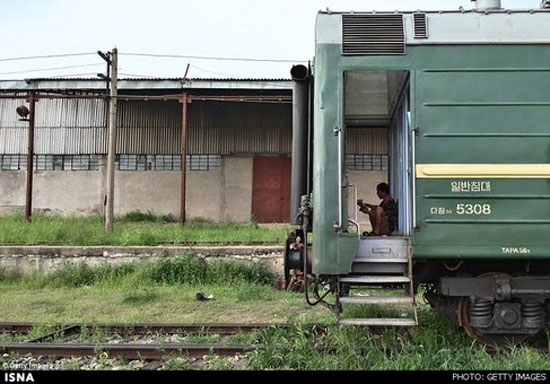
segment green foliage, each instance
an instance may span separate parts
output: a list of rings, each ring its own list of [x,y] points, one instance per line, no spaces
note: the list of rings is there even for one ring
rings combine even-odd
[[[77,287],[98,285],[105,286],[114,286],[125,284],[131,287],[140,287],[157,284],[173,285],[182,284],[194,285],[207,284],[233,285],[244,284],[270,285],[275,279],[274,275],[268,271],[264,264],[250,264],[241,261],[227,260],[218,260],[208,263],[203,259],[196,256],[191,252],[187,252],[185,255],[173,257],[165,256],[151,262],[137,262],[114,265],[105,264],[94,267],[83,264],[76,265],[67,263],[56,270],[48,274],[35,273],[22,276],[10,276],[0,277],[0,281],[11,283],[21,282],[26,286],[36,288],[51,287],[55,288],[66,287]],[[128,303],[137,303],[151,301],[156,299],[154,292],[146,290],[134,292],[124,300]]]
[[[163,215],[159,216],[149,211],[145,213],[140,211],[134,211],[126,214],[119,218],[118,220],[120,223],[129,222],[161,222],[174,223],[178,222],[177,217],[170,215]]]
[[[206,280],[207,270],[208,267],[205,261],[199,258],[194,257],[192,253],[188,253],[181,257],[173,258],[165,257],[161,258],[149,266],[146,276],[150,280],[156,283],[167,284],[200,284]]]
[[[179,357],[175,358],[169,357],[163,360],[163,366],[165,370],[188,370],[190,366],[190,362],[188,359]]]
[[[443,316],[429,309],[422,309],[421,314],[420,326],[409,329],[408,332],[391,329],[379,334],[374,334],[370,330],[359,327],[328,327],[322,332],[299,326],[289,330],[268,330],[261,333],[260,342],[264,347],[251,353],[252,369],[345,370],[468,370],[504,369],[515,370],[537,370],[550,368],[550,362],[546,354],[537,349],[526,346],[492,352],[485,347],[472,342],[466,335]]]
[[[288,231],[287,227],[267,228],[260,228],[256,222],[238,223],[233,222],[225,223],[216,223],[206,220],[194,220],[187,223],[183,226],[177,222],[176,218],[170,215],[156,216],[151,213],[132,212],[115,220],[114,230],[112,234],[105,233],[103,219],[99,216],[68,217],[39,214],[34,214],[31,223],[24,222],[22,215],[0,216],[0,245],[89,245],[121,245],[125,246],[138,245],[183,244],[220,244],[241,243],[245,244],[262,243],[272,243],[281,244],[286,237]]]
[[[137,305],[135,306],[143,305],[158,299],[159,295],[155,292],[146,288],[146,289],[131,293],[126,295],[122,302],[124,304]]]

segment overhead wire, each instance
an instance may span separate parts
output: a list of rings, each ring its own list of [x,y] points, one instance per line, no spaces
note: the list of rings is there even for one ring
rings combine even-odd
[[[132,56],[144,57],[167,58],[173,58],[194,59],[207,60],[230,61],[236,61],[259,62],[269,62],[288,63],[303,62],[307,62],[307,60],[278,59],[271,59],[249,58],[227,57],[201,56],[192,55],[172,54],[155,54],[147,53],[125,52],[119,52],[119,55]]]
[[[55,54],[48,55],[30,56],[19,57],[5,58],[0,58],[0,62],[13,61],[22,60],[37,59],[52,58],[67,57],[76,56],[95,55],[98,53],[96,52],[86,52],[82,53],[77,53]]]
[[[0,75],[12,74],[23,73],[33,72],[48,71],[58,70],[65,69],[78,68],[96,66],[103,65],[105,65],[101,63],[98,63],[94,64],[87,64],[68,66],[59,67],[47,68],[38,69],[26,70],[18,71],[4,72],[0,72]]]
[[[193,64],[190,64],[191,67],[207,73],[215,74],[225,76],[232,78],[238,77],[237,76],[230,74],[223,73],[207,70],[197,66]]]
[[[59,78],[72,77],[87,76],[91,76],[93,75],[94,77],[97,76],[97,72],[90,72],[88,73],[72,74],[56,75],[52,76],[48,76],[48,78],[53,78],[51,79]],[[34,78],[29,78],[29,80],[32,80]]]
[[[288,63],[305,62],[305,60],[249,58],[237,57],[225,57],[203,56],[175,54],[160,54],[131,52],[119,52],[120,55],[139,57],[169,58],[184,59],[210,60],[227,61],[265,62],[280,63]],[[0,62],[36,59],[55,58],[77,56],[92,55],[96,55],[98,52],[82,52],[80,53],[71,53],[44,55],[26,56],[22,57],[0,58]],[[47,71],[103,65],[102,62],[97,64],[88,64],[69,66],[17,71],[4,72],[0,72],[1,75]],[[208,70],[191,64],[194,68],[204,72],[233,78],[237,78],[240,76]],[[55,75],[55,77],[73,77],[92,75],[97,75],[94,73],[87,73],[83,74],[77,74]],[[122,74],[126,76],[137,77],[148,77],[155,78],[159,76],[128,74]],[[276,84],[272,84],[277,87],[281,85]]]

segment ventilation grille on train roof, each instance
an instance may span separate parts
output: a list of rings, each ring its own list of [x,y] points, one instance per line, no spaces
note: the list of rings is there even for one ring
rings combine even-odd
[[[343,46],[343,54],[348,55],[400,55],[405,54],[405,42],[403,18],[402,14],[358,15],[343,15]]]
[[[417,39],[423,39],[428,38],[427,19],[426,14],[420,13],[418,13],[413,15],[414,21],[414,38]]]

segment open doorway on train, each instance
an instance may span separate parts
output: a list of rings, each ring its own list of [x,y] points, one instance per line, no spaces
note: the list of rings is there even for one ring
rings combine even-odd
[[[389,184],[391,195],[397,204],[398,210],[397,225],[392,235],[409,236],[411,231],[411,213],[412,195],[411,191],[410,118],[409,96],[410,92],[409,79],[409,71],[401,70],[351,70],[344,72],[344,114],[346,133],[344,163],[345,173],[351,186],[348,190],[348,214],[350,218],[357,218],[363,231],[371,231],[369,216],[358,211],[355,188],[357,189],[357,197],[365,202],[378,205],[381,201],[376,194],[376,186],[383,182]]]

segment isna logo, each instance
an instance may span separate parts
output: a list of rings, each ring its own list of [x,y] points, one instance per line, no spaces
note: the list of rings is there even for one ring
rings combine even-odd
[[[4,382],[7,383],[25,383],[34,382],[34,378],[32,374],[33,373],[23,372],[11,372],[7,373],[4,373]]]

